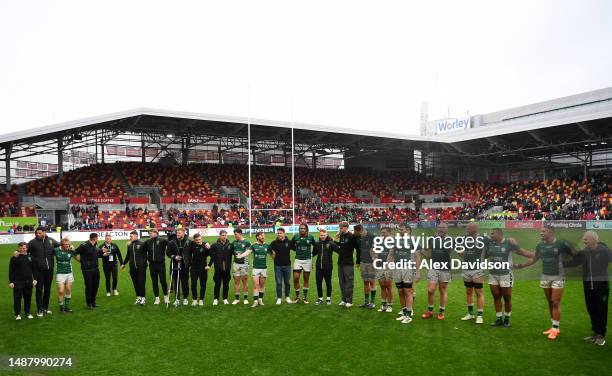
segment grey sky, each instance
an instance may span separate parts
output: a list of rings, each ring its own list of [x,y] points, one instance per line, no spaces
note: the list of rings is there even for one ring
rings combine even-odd
[[[612,1],[459,1],[437,2],[382,1],[234,1],[230,2],[132,1],[0,1],[0,133],[139,107],[146,107],[240,116],[250,116],[290,121],[293,113],[294,121],[417,134],[422,100],[430,100],[430,119],[443,117],[449,110],[451,115],[483,113],[591,90],[612,86],[612,23],[605,19],[612,14]],[[250,107],[247,93],[250,85]]]

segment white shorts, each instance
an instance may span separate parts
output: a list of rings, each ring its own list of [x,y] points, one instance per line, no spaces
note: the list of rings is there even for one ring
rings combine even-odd
[[[498,285],[503,288],[512,288],[513,286],[513,274],[514,273],[510,272],[509,273],[500,275],[493,274],[489,274],[489,279],[488,284],[491,285]]]
[[[540,283],[540,287],[542,288],[563,289],[564,287],[565,281],[565,277],[560,275],[554,276],[546,275],[542,275],[541,278]]]
[[[451,272],[448,270],[443,270],[429,269],[428,272],[427,278],[428,282],[445,283],[447,283],[451,281],[452,277]]]
[[[362,280],[367,281],[374,281],[376,278],[376,268],[375,270],[372,263],[361,263],[360,266],[360,271]]]
[[[59,284],[71,283],[74,282],[74,278],[73,273],[69,273],[65,274],[56,274],[56,283]]]
[[[483,281],[484,279],[484,271],[482,270],[463,270],[462,273],[463,281],[468,282]]]
[[[255,277],[262,277],[267,278],[267,269],[259,269],[253,268],[252,272],[252,276]]]
[[[396,269],[392,271],[393,281],[396,283],[413,283],[415,278],[416,270],[412,269]]]
[[[298,271],[311,272],[312,270],[312,259],[308,260],[306,260],[294,259],[293,271]]]
[[[233,263],[233,276],[236,277],[248,276],[248,272],[249,266],[247,263],[241,264]]]
[[[383,268],[379,268],[381,269],[375,269],[376,273],[376,280],[391,280],[392,278],[391,274],[391,270]]]

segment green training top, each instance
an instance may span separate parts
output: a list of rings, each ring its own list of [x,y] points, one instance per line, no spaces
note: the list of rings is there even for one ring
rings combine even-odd
[[[510,273],[513,264],[512,261],[512,252],[519,250],[519,246],[511,244],[508,240],[504,239],[499,243],[492,241],[490,241],[487,246],[486,253],[490,262],[509,262],[509,268],[502,267],[498,268],[494,268],[490,270],[490,274],[497,275],[504,275]]]
[[[463,253],[463,261],[470,263],[478,263],[482,261],[484,257],[484,252],[491,239],[487,237],[483,237],[482,241],[484,246],[479,247],[476,241],[476,238],[481,235],[478,235],[474,237],[470,236],[466,236],[465,239],[470,239],[470,246],[464,246],[465,249]],[[476,268],[468,266],[466,270],[477,270],[480,268]]]
[[[241,253],[242,253],[252,246],[252,245],[249,240],[245,239],[241,240],[242,241],[234,240],[232,243],[233,248],[234,252],[234,256],[236,256]],[[248,264],[246,257],[244,258],[238,258],[234,257],[234,263],[239,264],[243,264],[247,263]]]
[[[293,241],[296,253],[296,259],[303,260],[312,260],[312,248],[315,242],[315,238],[311,235],[307,235],[306,237],[303,237],[298,234],[294,236]]]
[[[560,254],[565,254],[572,255],[572,249],[566,241],[556,239],[551,243],[539,242],[536,248],[536,254],[542,261],[542,274],[552,276],[564,276],[563,265],[563,261]]]
[[[72,273],[71,258],[74,257],[74,253],[71,251],[65,251],[58,247],[54,249],[54,254],[56,259],[57,269],[57,274],[67,274]]]
[[[251,245],[253,256],[253,269],[267,269],[267,265],[266,261],[268,253],[271,253],[270,245],[266,243],[260,244],[261,243],[256,243]]]
[[[431,253],[431,259],[432,263],[440,263],[440,268],[435,270],[449,270],[451,263],[451,253],[454,248],[450,245],[454,243],[446,239],[452,239],[448,234],[447,236],[428,239],[428,248]]]
[[[414,252],[412,251],[413,247],[413,246],[412,242],[408,242],[408,247],[396,248],[395,249],[394,261],[405,260],[410,260],[413,258]]]

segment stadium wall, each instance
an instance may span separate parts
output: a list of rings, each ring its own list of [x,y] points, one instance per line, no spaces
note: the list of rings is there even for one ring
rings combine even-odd
[[[504,229],[541,229],[547,226],[559,229],[594,230],[612,230],[612,221],[574,221],[566,220],[544,221],[504,221],[485,220],[477,222],[481,229],[499,228]],[[101,240],[106,234],[110,234],[115,240],[128,240],[130,230],[114,229],[99,231],[75,231],[49,232],[47,235],[57,240],[66,237],[73,241],[88,241],[90,232],[96,232]],[[0,244],[16,244],[23,241],[27,242],[35,237],[34,232],[17,234],[6,234],[0,235]],[[198,228],[186,229],[189,236],[199,233],[204,236],[219,236],[220,230],[225,230],[232,236],[234,228],[230,227],[210,227],[208,228]],[[439,222],[433,221],[409,222],[411,228],[431,229],[435,228]],[[377,231],[383,226],[397,229],[397,223],[364,223],[363,226],[370,231]],[[254,227],[250,229],[242,229],[247,233],[255,233],[261,231],[268,233],[276,232],[276,226]],[[316,232],[320,228],[324,228],[329,231],[338,231],[338,224],[322,224],[320,225],[309,225],[311,232]],[[463,228],[473,221],[465,220],[445,221],[450,228]],[[299,232],[299,225],[279,226],[284,228],[286,232],[291,234]],[[142,238],[149,238],[149,229],[138,229]],[[160,236],[171,234],[174,229],[160,229]],[[352,230],[355,224],[351,224],[349,229]]]

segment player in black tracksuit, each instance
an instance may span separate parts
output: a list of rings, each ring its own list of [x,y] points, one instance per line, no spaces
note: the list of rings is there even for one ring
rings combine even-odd
[[[48,308],[51,293],[51,289],[54,275],[54,249],[61,245],[55,240],[47,236],[43,227],[38,227],[35,232],[35,238],[28,243],[28,254],[31,255],[34,262],[34,274],[37,281],[36,290],[36,300],[38,316],[42,316],[43,313],[51,314]]]
[[[133,230],[130,234],[130,241],[127,248],[126,256],[122,264],[121,268],[124,269],[126,264],[130,264],[130,276],[132,280],[137,298],[136,299],[135,304],[144,305],[146,302],[146,291],[145,287],[146,283],[147,258],[147,254],[144,249],[143,244],[138,238],[138,232]]]
[[[214,273],[213,277],[214,285],[214,298],[213,305],[218,304],[220,290],[223,285],[223,304],[230,304],[227,300],[229,289],[229,284],[231,275],[233,251],[233,247],[227,238],[227,232],[221,229],[219,239],[215,243],[211,245],[210,253],[211,257],[209,264],[209,267],[214,265]]]
[[[151,238],[145,241],[143,246],[147,255],[150,275],[152,283],[155,300],[154,304],[159,304],[159,283],[161,285],[165,303],[169,303],[168,292],[168,288],[166,280],[166,266],[165,261],[168,244],[168,240],[164,238],[158,237],[158,229],[151,229],[150,234]]]
[[[355,236],[349,231],[349,226],[348,222],[344,221],[340,225],[340,230],[336,235],[337,239],[336,244],[340,247],[340,251],[338,259],[338,275],[339,283],[342,294],[342,298],[341,305],[344,305],[348,307],[352,306],[353,299],[354,277],[354,260],[353,256],[354,250],[358,249],[357,240]]]
[[[569,267],[582,266],[584,298],[591,321],[592,335],[584,339],[599,345],[605,345],[605,339],[607,328],[609,291],[610,291],[609,283],[608,266],[612,261],[612,252],[605,243],[600,242],[596,233],[592,231],[586,231],[583,238],[586,247],[570,260],[563,262],[564,267]]]
[[[201,235],[196,233],[193,238],[193,240],[190,244],[188,257],[185,258],[185,262],[190,271],[192,299],[193,299],[192,305],[195,306],[196,304],[203,305],[204,301],[207,281],[208,270],[207,259],[210,255],[210,246],[208,243],[204,243]],[[199,296],[197,289],[198,281],[199,279],[200,291]]]
[[[171,258],[171,279],[176,296],[175,305],[179,305],[179,301],[182,291],[183,304],[188,304],[188,298],[189,292],[188,288],[189,278],[189,269],[188,269],[184,259],[188,253],[191,242],[185,234],[185,230],[182,228],[177,229],[177,238],[169,242],[167,252],[167,256]],[[179,284],[177,280],[180,274],[180,289],[178,289]]]
[[[325,280],[326,288],[326,300],[327,304],[331,304],[332,286],[333,256],[334,252],[339,253],[340,249],[331,238],[328,237],[326,230],[322,229],[320,231],[319,240],[314,245],[312,253],[313,257],[317,256],[315,263],[316,273],[316,280],[318,296],[316,304],[318,305],[323,304],[323,280]]]
[[[17,255],[11,257],[9,264],[9,287],[13,288],[14,306],[14,313],[17,320],[21,320],[21,301],[23,298],[24,312],[28,319],[34,318],[30,314],[30,309],[33,285],[36,286],[36,282],[34,272],[36,265],[31,255],[27,255],[27,245],[24,241],[18,244]]]
[[[105,248],[108,255],[102,257],[102,265],[105,278],[105,284],[107,296],[111,296],[111,286],[113,295],[118,295],[117,287],[118,279],[118,265],[123,263],[123,258],[118,245],[112,242],[112,238],[110,234],[106,234],[104,243],[98,247],[103,252]],[[112,281],[112,287],[111,284],[111,279]]]
[[[103,250],[97,248],[98,235],[95,233],[91,233],[88,241],[80,245],[74,252],[76,260],[80,262],[84,280],[85,288],[86,303],[89,309],[93,309],[99,307],[96,302],[96,299],[99,286],[100,276],[98,258],[102,258],[105,253]]]

